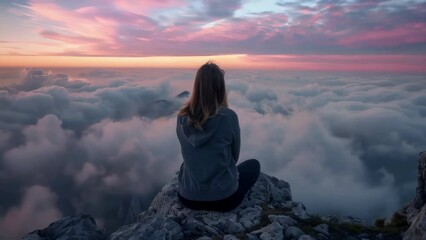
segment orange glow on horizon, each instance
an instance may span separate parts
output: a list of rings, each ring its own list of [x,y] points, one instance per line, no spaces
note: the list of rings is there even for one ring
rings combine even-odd
[[[240,66],[239,61],[244,55],[227,55],[205,56],[166,56],[144,57],[98,57],[76,56],[13,56],[1,56],[1,60],[0,67],[85,67],[134,68],[193,68],[210,60],[214,60],[230,68],[237,68]]]
[[[226,69],[251,69],[290,70],[337,71],[373,71],[396,72],[426,72],[425,64],[426,60],[426,56],[416,55],[258,55],[234,54],[232,55],[192,56],[163,56],[141,57],[107,57],[101,56],[97,57],[85,56],[39,56],[5,55],[1,56],[0,67],[92,67],[117,68],[196,68],[209,60],[213,60]]]

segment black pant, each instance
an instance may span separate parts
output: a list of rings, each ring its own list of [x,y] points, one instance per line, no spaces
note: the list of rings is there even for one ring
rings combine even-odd
[[[183,197],[178,193],[178,197],[182,204],[187,207],[196,210],[202,210],[225,211],[229,211],[237,207],[242,201],[245,195],[251,188],[254,185],[258,178],[260,173],[260,166],[259,162],[255,159],[250,159],[241,163],[237,167],[239,174],[239,186],[236,192],[227,198],[215,201],[194,201],[187,199]]]

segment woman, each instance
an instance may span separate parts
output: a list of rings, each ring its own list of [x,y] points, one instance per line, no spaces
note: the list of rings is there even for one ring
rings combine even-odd
[[[257,180],[260,172],[260,163],[254,159],[247,160],[237,166],[240,148],[240,131],[238,118],[235,112],[228,108],[224,76],[224,71],[217,65],[212,62],[208,62],[198,69],[194,83],[192,95],[189,101],[180,111],[177,118],[177,134],[181,147],[181,152],[184,160],[178,175],[178,196],[182,204],[192,209],[202,210],[228,211],[237,207],[242,201],[244,196]]]

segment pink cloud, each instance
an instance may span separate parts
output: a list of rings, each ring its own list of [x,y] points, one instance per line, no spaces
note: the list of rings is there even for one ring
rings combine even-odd
[[[51,28],[67,32],[86,37],[99,38],[107,40],[113,36],[114,32],[105,21],[100,21],[100,19],[93,15],[89,17],[87,16],[85,8],[77,9],[74,11],[70,11],[61,7],[56,4],[36,1],[31,1],[29,5],[25,8],[31,13],[27,14],[36,21],[40,21],[40,23],[46,22],[50,24]]]
[[[130,12],[141,13],[148,13],[157,9],[164,8],[172,8],[185,6],[185,1],[181,0],[113,0],[112,2],[114,6],[118,8],[119,9]]]
[[[324,55],[370,54],[378,52],[390,55],[400,55],[416,49],[426,49],[426,21],[423,16],[426,11],[426,4],[414,3],[409,6],[402,4],[393,6],[392,12],[386,4],[373,1],[366,1],[323,3],[311,6],[305,6],[296,2],[277,4],[283,7],[270,12],[258,12],[235,15],[236,10],[245,6],[238,1],[230,1],[222,11],[213,9],[209,1],[194,3],[181,0],[144,1],[128,0],[115,0],[108,3],[97,0],[88,2],[84,1],[75,1],[73,7],[49,0],[31,0],[23,7],[27,16],[37,25],[36,30],[44,40],[55,40],[55,48],[44,47],[37,52],[49,55],[128,56],[182,56],[230,54],[270,55],[297,54]]]
[[[262,35],[263,39],[266,39],[280,33],[287,22],[288,18],[286,14],[278,13],[277,14],[263,15],[251,18],[219,21],[210,27],[201,28],[182,39],[183,41],[193,40],[197,41],[201,40],[211,42],[236,42],[254,37],[258,35]]]
[[[44,30],[40,32],[40,35],[46,38],[60,41],[70,43],[78,44],[95,43],[101,41],[101,39],[92,38],[88,37],[80,36],[71,36],[65,35],[51,31]]]
[[[426,23],[418,22],[420,23],[412,23],[395,27],[395,28],[388,30],[369,30],[357,33],[353,35],[345,36],[338,40],[338,43],[349,47],[358,46],[388,47],[398,46],[404,44],[422,43],[426,42]]]

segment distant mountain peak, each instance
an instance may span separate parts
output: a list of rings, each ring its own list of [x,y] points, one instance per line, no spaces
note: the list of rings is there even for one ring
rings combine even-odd
[[[180,98],[184,98],[189,97],[189,93],[190,94],[188,91],[184,91],[180,93],[175,97]]]

